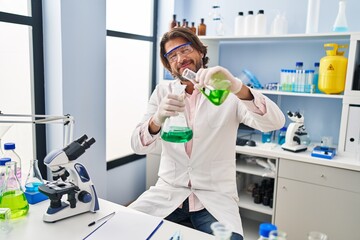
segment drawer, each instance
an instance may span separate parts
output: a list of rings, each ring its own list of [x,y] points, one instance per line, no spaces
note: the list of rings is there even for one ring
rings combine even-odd
[[[332,167],[302,162],[283,159],[280,159],[279,164],[279,168],[278,177],[296,180],[325,186],[332,187],[349,191],[360,193],[360,172]]]

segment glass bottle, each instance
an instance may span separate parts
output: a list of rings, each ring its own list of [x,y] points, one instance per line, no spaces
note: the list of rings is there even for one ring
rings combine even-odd
[[[27,215],[29,209],[29,205],[22,189],[20,183],[15,174],[16,168],[16,162],[11,161],[6,163],[6,169],[4,186],[0,196],[0,208],[10,208],[11,212],[11,219],[18,218]]]
[[[200,92],[205,95],[207,99],[215,105],[218,106],[222,104],[226,99],[230,92],[228,89],[230,87],[230,83],[223,75],[219,73],[216,73],[211,76],[211,80],[212,80],[211,86],[206,86],[202,89],[200,89]],[[190,81],[195,85],[196,73],[192,71],[189,69],[185,69],[182,75],[184,78]]]
[[[214,236],[215,236],[215,240],[230,240],[232,235],[232,232],[227,225],[224,224],[219,222],[215,222],[210,225],[212,226],[210,226]]]
[[[15,143],[5,143],[4,146],[4,152],[3,157],[5,157],[9,158],[14,162],[16,162],[16,174],[19,181],[21,184],[22,174],[22,165],[20,156],[16,153],[15,148]]]
[[[308,240],[327,240],[328,238],[326,234],[320,232],[312,231],[308,233]]]
[[[186,118],[183,112],[179,112],[177,116],[172,116],[166,119],[162,128],[161,133],[161,138],[166,141],[176,143],[183,143],[187,142],[191,140],[193,136],[193,133],[192,129],[188,126]],[[175,88],[173,93],[179,95],[183,95],[186,86],[184,85],[177,85]]]
[[[195,22],[192,22],[191,25],[190,29],[195,35],[196,33],[196,31]]]
[[[206,24],[204,22],[204,18],[201,18],[201,21],[198,27],[198,35],[201,36],[205,36],[206,34]]]
[[[319,70],[319,62],[315,62],[314,65],[314,76],[313,81],[314,89],[314,93],[321,93],[321,92],[318,87]]]
[[[170,23],[170,29],[175,28],[177,25],[176,14],[173,14],[173,18],[171,22]]]
[[[261,223],[259,227],[259,235],[260,235],[258,239],[259,240],[264,240],[269,239],[269,235],[271,231],[276,230],[277,230],[277,229],[276,225],[274,225],[270,223]]]
[[[269,234],[269,240],[286,240],[287,238],[287,233],[279,230],[272,230]]]
[[[348,30],[348,28],[346,16],[346,1],[342,0],[340,0],[339,3],[339,8],[338,12],[333,28],[333,32],[347,32]]]
[[[25,183],[25,195],[27,199],[27,200],[30,204],[34,204],[44,200],[48,199],[48,197],[39,191],[38,188],[40,185],[44,184],[44,180],[42,178],[40,171],[38,167],[38,159],[33,159],[35,160],[31,160],[29,172]]]

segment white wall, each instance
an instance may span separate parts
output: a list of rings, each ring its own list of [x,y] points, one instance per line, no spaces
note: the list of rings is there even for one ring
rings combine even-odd
[[[78,138],[84,134],[95,138],[96,143],[82,155],[79,159],[86,167],[100,197],[106,198],[106,186],[107,180],[106,176],[105,139],[105,92],[106,72],[105,68],[106,44],[106,1],[100,0],[89,1],[85,0],[54,0],[50,1],[43,1],[44,45],[45,69],[46,113],[57,115],[69,114],[75,117],[74,139]],[[56,129],[48,129],[48,151],[61,147],[62,139],[62,132]]]

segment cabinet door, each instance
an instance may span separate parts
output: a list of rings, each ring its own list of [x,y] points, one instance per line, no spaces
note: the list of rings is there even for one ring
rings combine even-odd
[[[275,224],[282,230],[288,233],[289,239],[307,239],[307,233],[311,231],[318,231],[326,233],[330,239],[355,239],[360,225],[360,194],[333,188],[282,178],[278,178],[278,182],[277,197],[275,211]]]

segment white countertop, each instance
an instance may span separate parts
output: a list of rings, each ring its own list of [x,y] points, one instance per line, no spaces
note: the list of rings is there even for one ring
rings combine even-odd
[[[100,210],[95,213],[88,212],[66,219],[53,223],[45,223],[42,219],[45,212],[49,205],[49,201],[47,200],[30,206],[28,216],[17,219],[10,220],[12,228],[10,232],[6,234],[0,230],[0,239],[13,240],[25,240],[29,239],[44,240],[53,240],[60,239],[65,240],[82,239],[99,226],[96,225],[89,227],[88,224],[93,221],[105,216],[113,211],[119,212],[134,211],[134,210],[128,208],[99,198]],[[183,226],[164,220],[164,222],[151,238],[151,240],[168,240],[176,231],[180,230],[183,240],[199,240],[197,239],[207,240],[214,239],[214,236]],[[121,234],[114,228],[114,239],[122,239]],[[134,226],[134,231],[141,231],[141,226]]]
[[[278,158],[283,158],[291,160],[300,161],[315,164],[340,168],[357,171],[360,171],[360,161],[355,154],[351,154],[347,155],[345,154],[337,153],[333,159],[327,159],[315,157],[312,157],[311,154],[312,149],[317,145],[315,144],[310,144],[307,150],[302,152],[295,153],[288,151],[282,149],[280,145],[273,143],[266,143],[264,144],[258,141],[256,147],[242,146],[236,146],[237,153],[267,157]]]

